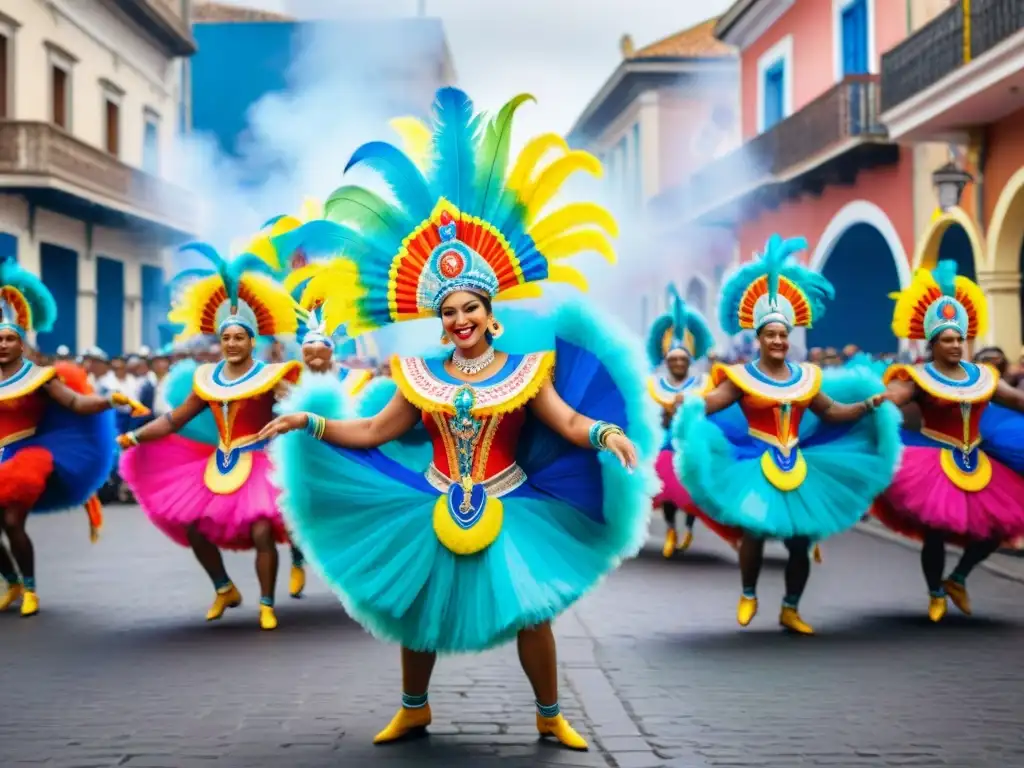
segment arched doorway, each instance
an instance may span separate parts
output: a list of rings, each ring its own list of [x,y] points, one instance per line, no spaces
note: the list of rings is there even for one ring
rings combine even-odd
[[[892,353],[898,352],[899,342],[892,334],[891,325],[893,303],[888,294],[901,289],[901,280],[894,254],[887,239],[872,223],[860,222],[847,227],[834,241],[819,271],[835,286],[835,300],[830,303],[823,318],[807,331],[806,344],[808,349],[816,347],[833,347],[840,350],[850,343],[871,354]]]
[[[1021,274],[1024,270],[1024,168],[1020,168],[1007,182],[998,199],[990,220],[986,266],[998,277],[997,286],[990,287],[990,309],[994,331],[994,341],[1013,357],[1012,351],[1019,350],[1024,336],[1024,292],[1020,288]]]
[[[939,240],[936,261],[952,260],[956,262],[958,274],[976,282],[977,276],[973,244],[967,231],[960,223],[954,222],[942,232]]]
[[[700,278],[695,276],[688,283],[685,294],[685,301],[688,307],[698,312],[707,319],[708,289],[706,285]]]

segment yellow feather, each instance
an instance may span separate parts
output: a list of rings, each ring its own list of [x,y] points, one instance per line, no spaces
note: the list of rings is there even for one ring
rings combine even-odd
[[[261,326],[258,330],[261,335],[267,335],[294,334],[297,329],[297,308],[296,304],[288,292],[276,281],[266,276],[258,274],[247,274],[241,278],[240,283],[254,293],[263,304],[270,317],[269,327]]]
[[[432,133],[429,127],[420,119],[406,116],[392,119],[389,123],[390,127],[398,134],[402,141],[403,149],[419,168],[424,169],[430,164],[432,153]]]
[[[564,153],[568,152],[569,148],[564,138],[556,134],[550,133],[538,136],[527,143],[518,156],[506,183],[506,187],[514,192],[519,193],[529,184],[539,163],[545,155],[554,150],[558,150]]]
[[[283,286],[290,294],[304,281],[312,278],[321,272],[328,265],[324,262],[313,262],[293,270],[283,279]],[[300,300],[300,304],[305,307],[309,306],[304,301]],[[304,290],[303,297],[306,295]]]
[[[927,307],[923,299],[927,292],[939,288],[930,269],[922,269],[916,271],[910,284],[902,291],[891,293],[890,297],[896,299],[891,326],[894,335],[900,338],[909,338],[913,320],[923,314]]]
[[[298,228],[302,223],[299,219],[293,216],[283,216],[270,227],[269,237],[275,237]]]
[[[255,255],[270,266],[273,270],[279,270],[283,268],[278,253],[266,235],[259,235],[249,242],[244,250]]]
[[[200,322],[204,308],[209,304],[214,294],[222,288],[223,284],[219,275],[211,275],[189,285],[180,295],[178,304],[172,308],[168,315],[169,322],[184,325],[177,338],[180,342],[202,333]]]
[[[302,307],[308,309],[318,302],[323,304],[323,318],[328,332],[333,333],[342,324],[348,325],[347,331],[350,336],[357,335],[353,325],[357,319],[357,311],[356,302],[367,294],[359,279],[358,269],[353,261],[346,259],[335,259],[325,264],[310,280],[303,292],[300,302]]]
[[[603,171],[601,163],[595,156],[582,150],[573,150],[563,157],[557,159],[541,172],[536,180],[520,196],[521,201],[527,206],[526,221],[531,223],[542,210],[562,188],[569,177],[577,171],[585,171],[597,178],[602,177]]]
[[[550,262],[558,261],[580,253],[591,251],[597,252],[609,262],[613,264],[618,261],[614,247],[604,232],[594,229],[587,229],[570,232],[550,238],[543,245],[537,244],[538,251]]]
[[[618,237],[618,226],[614,217],[605,207],[589,202],[575,202],[564,206],[554,211],[532,226],[528,233],[535,242],[539,244],[573,229],[585,226],[595,226],[605,230],[612,237]]]
[[[977,327],[976,332],[977,336],[983,336],[988,332],[989,322],[988,307],[986,298],[980,287],[968,278],[959,275],[955,282],[955,289],[957,294],[969,300],[976,311],[975,318]]]
[[[589,283],[581,272],[575,268],[570,266],[558,264],[549,265],[549,280],[571,285],[577,288],[582,292],[587,292],[589,288]]]
[[[543,294],[541,285],[534,283],[525,283],[506,289],[495,296],[495,301],[506,301],[530,299],[540,298]]]
[[[312,197],[305,197],[301,207],[299,217],[302,221],[307,222],[324,218],[324,207],[321,201]]]

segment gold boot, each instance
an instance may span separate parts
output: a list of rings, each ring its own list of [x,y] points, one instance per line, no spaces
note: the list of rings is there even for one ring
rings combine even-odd
[[[262,630],[268,631],[276,629],[278,625],[278,621],[275,614],[273,606],[261,604],[260,609],[259,623]]]
[[[948,608],[946,596],[937,596],[931,595],[929,599],[928,615],[930,620],[935,623],[940,622],[946,616]]]
[[[38,598],[34,590],[25,590],[22,597],[21,612],[21,617],[27,617],[36,615],[39,611],[40,607]]]
[[[375,736],[373,743],[378,745],[393,742],[404,739],[425,735],[427,726],[431,724],[432,718],[430,706],[428,704],[422,707],[414,708],[400,708],[386,728],[381,731]]]
[[[543,717],[538,713],[536,717],[536,723],[539,734],[543,737],[550,736],[554,738],[564,746],[572,750],[583,751],[589,750],[589,746],[585,739],[576,732],[563,715],[559,714],[552,718]]]
[[[20,599],[22,598],[23,592],[22,584],[18,583],[9,585],[3,597],[0,597],[0,611],[5,611]]]
[[[290,572],[289,585],[289,593],[292,598],[301,598],[306,584],[306,578],[304,566],[292,564]]]
[[[231,583],[227,587],[223,587],[217,591],[214,601],[209,610],[206,616],[206,621],[212,621],[220,619],[227,609],[237,607],[242,604],[242,596],[238,589]]]
[[[823,558],[822,551],[819,544],[815,544],[813,550],[813,559],[814,563],[819,564],[823,563]]]
[[[758,608],[758,602],[756,597],[751,598],[742,594],[737,607],[737,620],[740,625],[744,627],[748,626],[756,615]]]
[[[947,578],[942,584],[949,598],[958,609],[964,614],[968,616],[972,614],[970,598],[965,585]]]
[[[678,534],[674,527],[670,527],[666,533],[662,554],[664,558],[671,558],[677,548],[678,538]]]
[[[814,629],[802,619],[797,609],[789,606],[783,606],[780,613],[779,622],[782,627],[791,632],[803,635],[814,635]]]
[[[678,548],[683,551],[686,551],[692,544],[694,539],[694,535],[692,531],[688,527],[685,532],[681,543],[680,543]]]

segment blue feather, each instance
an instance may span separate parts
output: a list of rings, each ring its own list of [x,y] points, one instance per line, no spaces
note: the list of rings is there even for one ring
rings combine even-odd
[[[657,368],[662,362],[664,358],[663,346],[662,346],[664,335],[674,324],[672,315],[668,314],[663,314],[655,320],[650,329],[648,335],[646,349],[648,360],[652,368]]]
[[[358,165],[365,165],[378,173],[389,186],[400,205],[412,218],[419,220],[428,218],[437,199],[432,196],[428,182],[414,162],[400,150],[387,142],[375,141],[363,145],[357,149],[344,169],[345,173]]]
[[[932,270],[932,274],[942,293],[947,296],[955,296],[956,292],[957,265],[954,260],[943,260],[938,262],[934,269]]]
[[[171,279],[168,284],[168,288],[173,295],[182,288],[184,283],[203,279],[217,274],[216,270],[197,268],[191,268],[181,271]]]
[[[434,198],[444,197],[461,210],[473,210],[475,205],[474,180],[476,171],[474,138],[472,125],[473,115],[473,104],[464,91],[455,88],[448,87],[437,90],[433,107],[435,123],[433,142],[433,152],[435,163],[430,180]]]
[[[10,285],[23,295],[30,308],[32,316],[32,330],[39,332],[48,332],[52,329],[57,317],[58,309],[55,299],[44,283],[38,278],[22,268],[17,262],[13,254],[8,253],[0,257],[0,285]]]
[[[301,250],[309,259],[315,260],[321,258],[343,256],[357,258],[368,253],[380,258],[385,256],[389,262],[392,254],[387,250],[381,249],[364,235],[346,226],[325,219],[310,221],[295,229],[272,238],[271,243],[287,261],[297,251]]]
[[[667,291],[670,311],[672,315],[674,335],[677,340],[682,340],[686,326],[687,307],[674,284],[669,284]]]
[[[263,224],[260,228],[261,230],[272,226],[285,217],[286,216],[282,214],[272,217],[265,222]]]

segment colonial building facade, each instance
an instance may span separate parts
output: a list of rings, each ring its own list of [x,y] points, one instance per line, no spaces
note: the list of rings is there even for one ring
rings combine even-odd
[[[666,306],[666,285],[673,281],[691,304],[704,313],[711,312],[721,275],[734,254],[730,234],[715,227],[692,226],[672,191],[706,160],[731,148],[738,138],[736,92],[738,73],[735,51],[712,36],[716,20],[712,19],[637,49],[628,35],[621,42],[622,61],[576,121],[567,138],[571,145],[592,151],[604,161],[605,180],[601,194],[620,220],[619,255],[624,265],[616,271],[614,292],[621,295],[623,289],[640,300],[620,309],[629,325],[642,332]]]
[[[180,61],[195,51],[189,23],[189,3],[178,0],[0,0],[0,249],[15,256],[23,266],[42,277],[57,299],[60,314],[53,332],[38,335],[38,346],[49,353],[64,345],[75,353],[97,344],[111,355],[159,343],[159,328],[166,311],[163,259],[165,249],[191,234],[193,218],[188,194],[164,180],[165,159],[176,136],[182,84]]]

